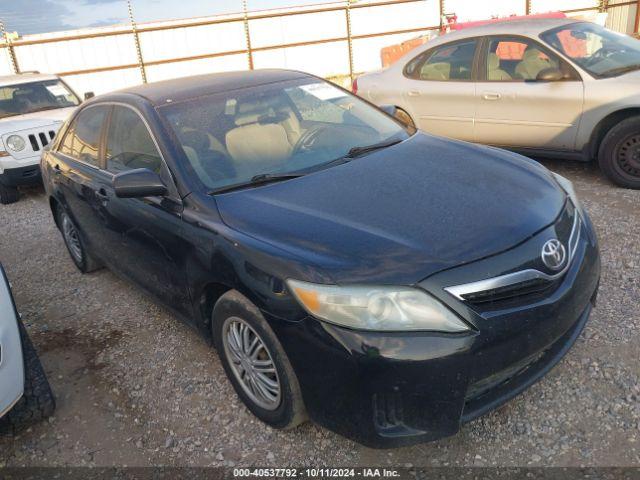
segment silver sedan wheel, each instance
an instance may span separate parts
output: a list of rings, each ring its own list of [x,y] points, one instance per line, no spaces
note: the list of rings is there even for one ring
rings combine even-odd
[[[80,244],[79,236],[74,224],[65,212],[62,216],[62,229],[64,238],[70,252],[74,259],[77,263],[81,263],[83,258],[82,249],[81,242]]]
[[[230,317],[224,323],[222,332],[225,354],[231,366],[231,370],[246,394],[256,405],[267,410],[276,410],[281,402],[281,386],[273,359],[263,340],[247,322],[237,317]]]

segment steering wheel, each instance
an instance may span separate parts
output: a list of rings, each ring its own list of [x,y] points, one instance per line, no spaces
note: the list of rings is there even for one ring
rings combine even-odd
[[[299,138],[294,146],[292,152],[292,156],[302,151],[307,150],[313,146],[321,134],[326,131],[328,127],[323,125],[317,125],[310,128],[303,133]]]

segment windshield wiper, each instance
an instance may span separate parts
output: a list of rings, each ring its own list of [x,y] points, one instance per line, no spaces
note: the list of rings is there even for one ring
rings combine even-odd
[[[281,174],[275,173],[264,173],[253,176],[249,181],[242,182],[221,187],[208,192],[209,195],[212,195],[229,192],[235,190],[253,187],[273,182],[281,181],[300,177],[304,175],[303,173],[285,173]]]
[[[603,72],[600,76],[609,77],[616,76],[636,70],[640,70],[640,63],[638,64],[634,64],[616,68]]]
[[[364,154],[377,150],[383,149],[394,145],[400,143],[403,139],[394,138],[396,139],[387,140],[370,145],[366,146],[357,146],[350,149],[344,158],[355,158]]]

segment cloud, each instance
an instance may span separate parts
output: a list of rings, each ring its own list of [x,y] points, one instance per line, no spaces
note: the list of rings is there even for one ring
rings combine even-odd
[[[92,23],[86,26],[89,27],[97,27],[108,26],[125,23],[128,23],[128,19],[124,17],[116,18],[118,17],[113,17],[111,18],[103,19]]]
[[[25,34],[64,30],[69,29],[76,28],[66,22],[64,18],[70,14],[69,10],[63,5],[51,0],[21,0],[17,1],[0,2],[0,18],[3,22],[7,31],[16,31],[20,34]]]
[[[126,0],[84,0],[84,4],[87,5],[99,5],[104,4],[121,3],[126,4]]]

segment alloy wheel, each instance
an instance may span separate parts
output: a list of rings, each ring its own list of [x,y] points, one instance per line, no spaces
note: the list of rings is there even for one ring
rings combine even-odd
[[[62,216],[62,229],[64,238],[71,254],[76,262],[80,264],[83,258],[82,248],[77,230],[68,215],[65,212]]]
[[[235,377],[238,381],[242,389],[253,402],[260,407],[267,410],[276,410],[281,402],[281,386],[276,367],[273,361],[272,356],[260,335],[243,319],[236,317],[229,317],[223,325],[223,342],[225,353]]]

